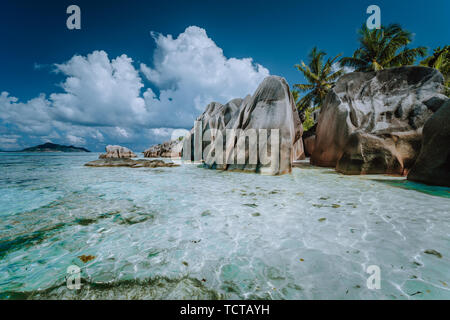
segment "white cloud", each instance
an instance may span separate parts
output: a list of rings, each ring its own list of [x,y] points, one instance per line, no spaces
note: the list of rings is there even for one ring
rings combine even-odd
[[[170,35],[165,36],[161,34],[151,33],[156,42],[157,47],[154,53],[153,69],[141,63],[141,70],[149,80],[157,86],[160,90],[159,100],[152,90],[148,89],[144,95],[145,100],[150,112],[150,123],[155,126],[178,127],[191,127],[198,114],[204,111],[206,105],[212,101],[225,103],[234,98],[244,97],[248,94],[252,94],[265,77],[269,75],[269,71],[262,66],[253,62],[252,58],[237,59],[225,57],[222,50],[207,35],[205,30],[191,25],[175,39]]]
[[[18,139],[21,137],[18,135],[0,135],[0,149],[10,150],[13,149],[18,149]]]
[[[66,81],[61,85],[66,93],[55,93],[50,96],[55,109],[54,113],[59,119],[70,122],[88,125],[109,126],[114,126],[118,124],[125,124],[129,125],[138,122],[146,112],[144,100],[140,95],[140,90],[144,86],[138,73],[134,67],[130,58],[125,55],[110,60],[105,51],[95,51],[86,57],[75,56],[66,63],[56,65],[58,71],[67,76]]]
[[[84,138],[75,136],[73,135],[68,134],[66,137],[69,142],[73,145],[84,145],[86,144],[86,140]]]
[[[2,92],[0,96],[0,119],[6,122],[13,124],[21,131],[25,133],[40,135],[45,134],[51,129],[51,124],[52,118],[50,112],[50,103],[43,94],[25,103],[18,102],[18,98],[10,96],[8,92]]]
[[[238,59],[225,57],[222,50],[207,35],[205,30],[191,25],[175,39],[170,35],[152,33],[156,45],[152,67],[142,64],[137,70],[132,59],[124,54],[111,60],[105,51],[95,51],[85,56],[75,55],[67,62],[55,65],[55,71],[64,75],[65,79],[61,85],[62,92],[51,93],[48,97],[43,94],[26,102],[22,102],[5,91],[0,96],[0,134],[5,133],[19,135],[15,143],[29,146],[38,141],[48,141],[78,145],[91,145],[98,147],[100,143],[116,143],[125,142],[143,147],[170,138],[176,128],[190,128],[197,117],[211,101],[226,102],[237,97],[243,97],[254,92],[261,81],[269,75],[269,71],[249,58]],[[151,88],[144,88],[141,73],[153,84],[158,95]],[[41,69],[41,65],[35,64],[36,69]]]
[[[115,128],[115,129],[117,133],[118,134],[123,137],[125,138],[129,138],[130,136],[130,135],[127,131],[126,129],[118,127]]]
[[[170,128],[153,128],[155,129],[150,129],[150,132],[154,135],[159,136],[166,137],[170,136],[171,132],[174,130]]]
[[[0,136],[0,143],[5,144],[11,144],[16,143],[18,139],[21,136],[15,135],[2,135],[4,136]]]

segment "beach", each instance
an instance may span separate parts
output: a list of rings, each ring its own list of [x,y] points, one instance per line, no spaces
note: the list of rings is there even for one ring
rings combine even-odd
[[[83,165],[98,158],[98,153],[0,153],[0,209],[0,298],[81,299],[393,299],[450,299],[449,263],[450,197],[449,188],[428,186],[385,175],[348,176],[337,173],[334,169],[315,167],[305,163],[294,167],[290,175],[272,176],[205,169],[193,164],[182,164],[178,167],[162,168],[92,168]],[[380,266],[382,290],[367,290],[367,268],[372,265]],[[81,290],[69,290],[66,284],[68,266],[78,266],[81,270]]]

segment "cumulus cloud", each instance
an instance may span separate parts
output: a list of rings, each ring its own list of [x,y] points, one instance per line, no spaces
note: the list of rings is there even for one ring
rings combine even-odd
[[[84,145],[86,144],[86,140],[84,138],[75,136],[70,134],[69,133],[66,137],[70,144],[75,145]]]
[[[86,56],[76,55],[66,62],[54,65],[55,70],[66,78],[60,85],[62,91],[40,96],[25,102],[21,102],[7,92],[2,92],[0,96],[0,144],[12,148],[19,145],[24,146],[46,141],[98,147],[104,144],[124,143],[131,147],[142,148],[171,138],[173,134],[178,135],[184,131],[175,131],[176,128],[190,128],[197,117],[211,100],[223,103],[237,97],[243,97],[254,92],[261,81],[269,75],[269,71],[249,58],[226,58],[223,52],[202,28],[191,26],[175,38],[170,35],[152,33],[156,45],[151,66],[142,63],[138,67],[130,57],[123,55],[111,59],[105,51],[94,51]],[[142,76],[146,77],[156,91],[144,86]]]
[[[254,92],[259,84],[270,73],[267,69],[260,65],[253,62],[252,58],[237,59],[224,57],[223,52],[207,34],[205,30],[195,26],[190,26],[175,39],[170,35],[165,36],[161,34],[151,33],[157,45],[153,59],[154,68],[151,68],[144,64],[140,67],[143,74],[160,89],[159,97],[149,88],[144,94],[144,98],[149,109],[151,123],[156,126],[169,126],[190,127],[198,114],[204,111],[206,105],[213,100],[224,103],[234,98],[243,97]]]
[[[18,135],[2,135],[4,136],[0,136],[0,149],[9,149],[18,147],[18,143],[17,145],[18,139],[21,137]]]
[[[118,127],[115,128],[115,129],[117,133],[118,134],[123,137],[125,138],[129,138],[130,136],[130,135],[127,131],[126,129]]]
[[[55,116],[61,120],[85,125],[112,126],[120,124],[130,125],[139,123],[146,111],[144,100],[140,95],[140,90],[144,86],[138,72],[132,64],[133,60],[125,55],[110,60],[106,52],[102,51],[95,51],[86,57],[75,56],[66,63],[56,65],[57,71],[62,73],[67,77],[62,87],[66,93],[53,93],[50,97],[53,103]]]
[[[0,96],[0,119],[15,126],[20,131],[26,133],[39,135],[47,133],[51,128],[52,117],[50,113],[50,102],[46,99],[45,95],[40,95],[39,97],[32,99],[25,103],[19,102],[18,98],[10,96],[8,92],[2,92]]]

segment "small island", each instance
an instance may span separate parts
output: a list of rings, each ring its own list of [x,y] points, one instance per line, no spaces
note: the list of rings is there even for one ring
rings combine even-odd
[[[46,143],[44,144],[24,149],[18,152],[90,152],[90,151],[86,149],[81,147],[69,146],[62,145],[50,143]]]

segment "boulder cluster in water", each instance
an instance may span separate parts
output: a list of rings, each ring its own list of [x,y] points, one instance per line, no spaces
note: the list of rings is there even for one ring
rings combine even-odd
[[[265,165],[260,160],[255,164],[249,164],[250,155],[247,151],[244,164],[236,164],[225,159],[224,163],[205,163],[206,167],[224,170],[235,170],[276,174],[283,174],[291,172],[293,161],[303,159],[305,154],[311,157],[311,164],[320,166],[331,167],[344,174],[392,174],[406,176],[411,180],[436,185],[450,186],[450,100],[443,94],[443,76],[435,69],[416,66],[408,66],[372,72],[354,72],[342,76],[328,94],[321,109],[317,125],[303,137],[303,129],[288,85],[285,79],[275,76],[267,77],[260,85],[253,96],[248,96],[244,99],[235,99],[224,105],[216,102],[210,103],[197,121],[201,121],[201,133],[206,134],[209,129],[214,129],[226,136],[227,129],[279,129],[279,157],[276,164]],[[176,140],[152,147],[144,155],[150,157],[179,156],[186,160],[194,160],[194,128],[183,142]],[[270,137],[264,146],[258,143],[258,149],[270,150]],[[204,151],[210,143],[203,140],[202,145]],[[224,150],[230,147],[224,140]],[[200,160],[205,161],[203,153]]]
[[[149,168],[164,167],[175,167],[179,165],[173,163],[169,163],[161,160],[148,160],[140,159],[134,160],[130,158],[137,158],[137,155],[129,149],[125,147],[119,146],[114,146],[108,145],[106,148],[106,154],[102,154],[99,156],[99,160],[92,161],[85,164],[85,166],[92,167],[120,167],[141,168],[145,167]]]
[[[114,145],[108,145],[106,148],[106,154],[101,154],[99,158],[102,159],[107,159],[114,158],[112,159],[120,158],[118,159],[125,158],[136,158],[137,156],[136,154],[129,149],[125,147]]]
[[[182,147],[183,145],[182,140],[171,140],[158,145],[153,146],[148,149],[144,151],[144,156],[150,158],[156,158],[161,157],[166,158],[180,158],[182,155]]]

